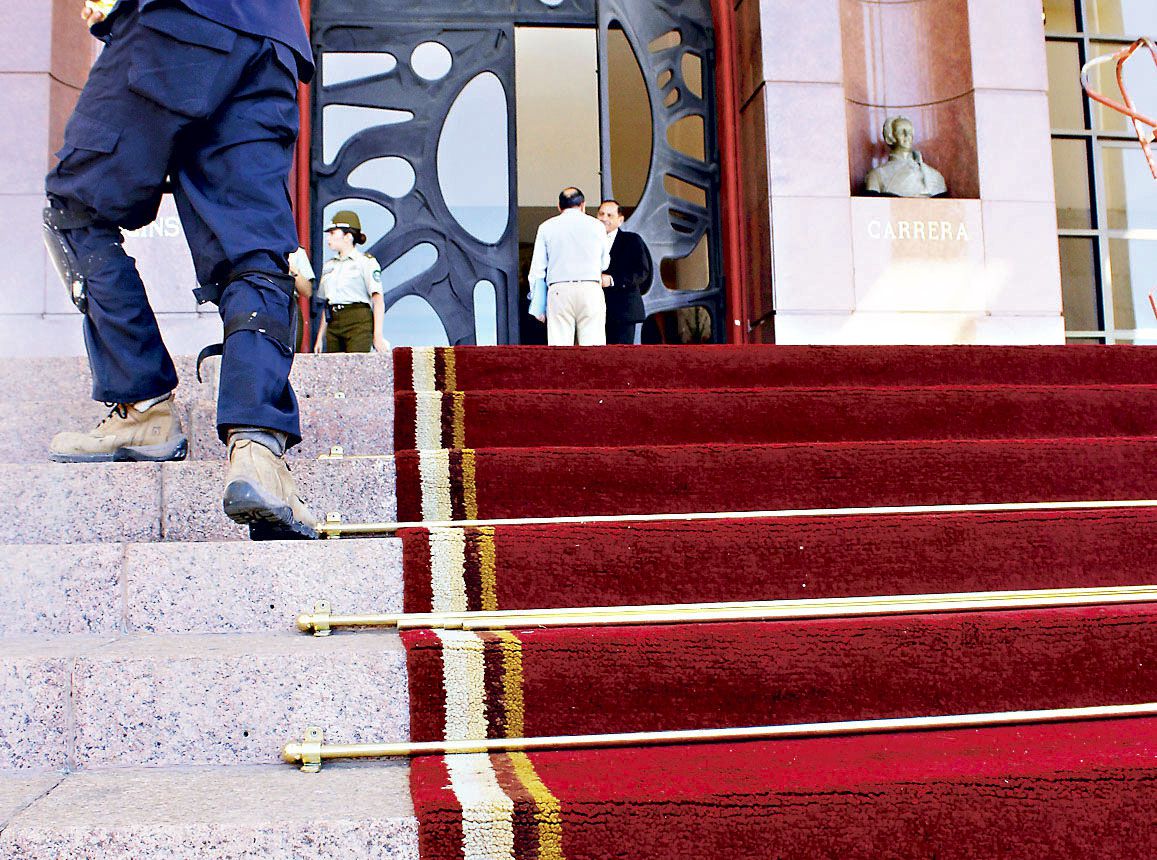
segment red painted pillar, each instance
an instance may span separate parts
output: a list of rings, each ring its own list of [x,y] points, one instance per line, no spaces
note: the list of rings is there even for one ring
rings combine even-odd
[[[299,88],[300,129],[296,147],[294,175],[292,183],[293,201],[300,246],[309,250],[311,233],[311,162],[310,153],[311,131],[311,91],[308,85],[301,84]],[[302,349],[307,352],[312,351],[311,323],[308,299],[298,297],[301,312],[302,338]],[[307,33],[311,33],[311,12],[312,0],[300,0],[301,10]]]
[[[729,0],[711,0],[716,40],[716,92],[718,129],[721,163],[721,205],[724,246],[724,266],[726,290],[726,341],[730,343],[745,343],[749,341],[750,328],[742,205],[742,166],[740,160],[738,75],[736,65],[737,52],[734,4]]]

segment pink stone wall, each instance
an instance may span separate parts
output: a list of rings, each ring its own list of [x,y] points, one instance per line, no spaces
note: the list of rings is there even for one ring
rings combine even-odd
[[[0,256],[6,263],[0,271],[0,356],[83,355],[81,317],[68,301],[56,275],[47,263],[41,237],[44,177],[62,143],[63,132],[100,45],[88,32],[81,19],[82,0],[7,0],[0,36],[0,116],[6,118],[0,130],[0,208]],[[190,293],[187,259],[177,267],[166,266],[150,279],[150,292],[167,342],[174,353],[194,353],[219,334],[220,324],[215,314],[198,314]],[[148,256],[152,249],[143,246],[129,251]]]
[[[751,164],[763,151],[767,166],[766,187],[747,188],[747,219],[755,225],[766,211],[770,226],[766,256],[755,260],[762,237],[751,237],[753,278],[769,278],[774,302],[774,337],[779,343],[901,342],[1061,342],[1063,329],[1047,100],[1047,81],[1040,4],[1034,0],[738,0],[743,92],[743,158],[748,180],[757,185],[763,179]],[[885,117],[899,113],[909,116],[916,125],[919,150],[948,180],[951,197],[974,200],[981,225],[966,284],[959,269],[948,273],[958,299],[921,296],[908,289],[874,289],[881,249],[869,248],[853,226],[863,221],[857,198],[867,171],[886,155],[879,131]],[[764,136],[746,126],[765,116]],[[767,292],[768,282],[760,282],[754,293]],[[879,283],[901,284],[890,274]]]
[[[65,121],[81,88],[93,53],[84,26],[69,26],[64,12],[70,9],[79,25],[79,4],[62,0],[16,0],[6,9],[5,26],[0,33],[0,116],[7,118],[0,130],[0,144],[6,156],[0,162],[0,248],[7,265],[0,272],[0,354],[22,354],[41,337],[48,308],[49,279],[40,234],[40,212],[43,205],[43,180],[51,154],[59,145]]]

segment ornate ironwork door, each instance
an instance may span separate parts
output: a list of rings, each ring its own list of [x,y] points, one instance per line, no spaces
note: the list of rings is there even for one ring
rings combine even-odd
[[[640,201],[625,228],[642,235],[656,262],[653,284],[643,299],[648,315],[672,311],[681,312],[694,338],[723,343],[724,299],[720,205],[720,172],[714,107],[714,38],[709,0],[599,0],[600,97],[604,130],[610,127],[609,37],[612,30],[622,30],[638,62],[645,83],[652,116],[652,148],[649,175]],[[663,270],[692,259],[704,275],[689,288]],[[615,187],[608,134],[603,133],[603,197],[611,196]],[[710,315],[710,331],[704,330],[702,314]],[[674,265],[659,265],[663,259]]]
[[[321,69],[314,90],[313,176],[314,260],[324,257],[323,219],[344,207],[358,211],[369,240],[366,247],[382,263],[387,318],[403,319],[413,335],[399,342],[464,344],[518,341],[519,284],[514,99],[514,29],[516,25],[598,27],[600,64],[605,71],[608,28],[623,28],[646,80],[654,127],[650,177],[629,227],[643,235],[657,261],[676,263],[698,253],[710,260],[705,285],[689,291],[664,283],[661,265],[645,300],[649,313],[700,307],[713,318],[713,339],[721,340],[722,278],[719,263],[718,173],[711,97],[713,52],[709,5],[702,0],[546,0],[430,0],[417,7],[404,0],[314,0],[313,38]],[[693,118],[701,128],[699,147],[680,149],[674,131]],[[604,132],[602,158],[604,195],[613,188],[609,145]],[[607,129],[608,81],[601,75],[603,123]],[[698,82],[688,75],[688,58],[699,64]]]
[[[414,327],[425,332],[420,338],[435,342],[444,330],[445,343],[509,342],[517,331],[516,281],[517,277],[516,212],[511,164],[513,59],[513,26],[507,23],[354,26],[345,22],[322,29],[316,40],[323,57],[315,109],[319,132],[314,140],[315,213],[349,205],[379,227],[367,230],[369,249],[382,264],[386,314],[404,301]],[[478,146],[478,135],[486,140],[487,170],[471,170],[464,157]],[[324,239],[315,237],[315,254]]]

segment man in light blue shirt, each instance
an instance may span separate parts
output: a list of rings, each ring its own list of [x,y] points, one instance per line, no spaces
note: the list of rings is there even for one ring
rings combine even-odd
[[[605,229],[599,221],[585,213],[585,198],[581,190],[570,186],[561,192],[559,198],[560,214],[539,225],[529,275],[531,287],[531,314],[548,325],[548,345],[606,345],[605,326],[604,272],[610,261]]]

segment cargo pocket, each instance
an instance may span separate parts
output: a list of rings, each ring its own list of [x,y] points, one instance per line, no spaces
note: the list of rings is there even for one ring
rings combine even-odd
[[[177,7],[160,7],[147,10],[140,16],[140,28],[130,48],[128,83],[130,90],[176,113],[193,118],[205,118],[215,107],[216,83],[225,66],[225,62],[236,41],[236,32]]]
[[[120,139],[120,130],[96,119],[74,112],[65,129],[63,147],[55,154],[59,160],[58,170],[64,174],[70,174],[83,167],[103,154],[107,155],[114,152]]]

